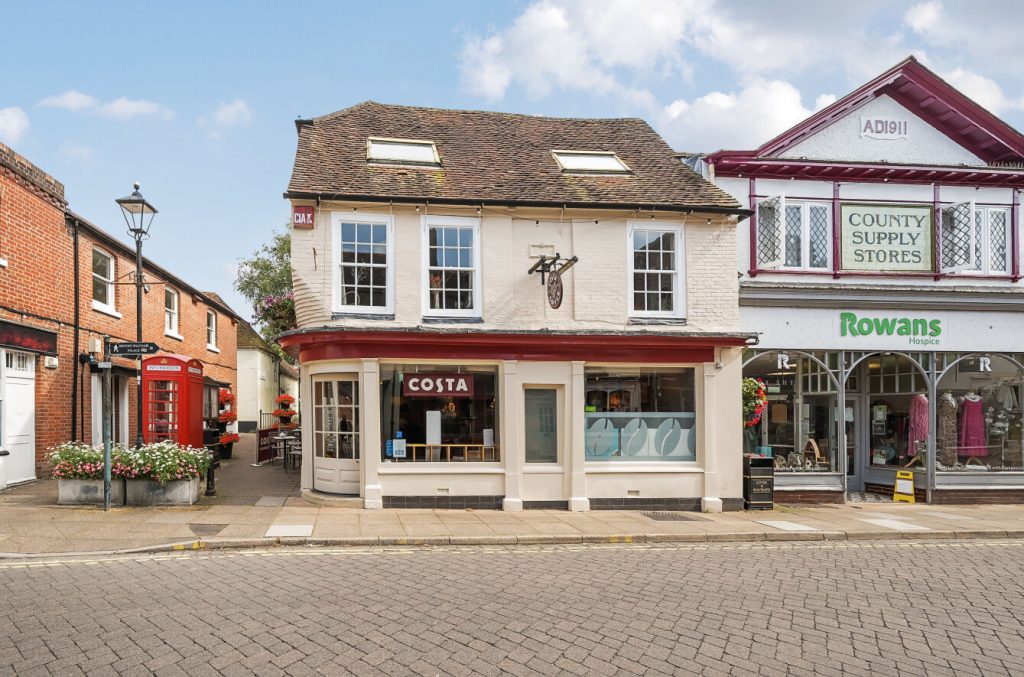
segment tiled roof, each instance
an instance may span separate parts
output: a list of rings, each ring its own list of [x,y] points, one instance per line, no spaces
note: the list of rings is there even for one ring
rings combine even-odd
[[[238,349],[243,349],[248,348],[261,350],[272,355],[276,354],[272,347],[248,322],[241,320],[237,326],[237,345]]]
[[[299,140],[287,198],[315,197],[450,203],[591,206],[595,207],[697,209],[745,213],[731,196],[682,165],[676,152],[642,119],[571,119],[488,112],[422,108],[366,102],[314,119],[297,121]],[[367,163],[367,137],[433,140],[442,161],[439,168],[392,166]],[[633,172],[626,176],[563,174],[550,152],[556,150],[614,151]]]

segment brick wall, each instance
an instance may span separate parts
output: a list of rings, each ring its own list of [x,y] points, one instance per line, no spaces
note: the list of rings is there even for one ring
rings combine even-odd
[[[63,186],[8,148],[0,145],[0,258],[7,261],[6,267],[0,267],[0,318],[54,332],[58,334],[58,367],[46,368],[41,358],[36,360],[36,460],[39,473],[46,448],[77,436],[72,427],[71,394],[75,356],[74,345],[74,229],[66,222]],[[89,339],[109,334],[114,340],[136,340],[135,288],[127,274],[135,269],[134,254],[90,226],[79,226],[80,304],[79,352],[89,351]],[[163,351],[186,354],[204,362],[206,376],[236,386],[236,320],[217,309],[217,353],[207,348],[206,319],[209,305],[201,298],[178,286],[181,340],[164,335],[164,288],[167,281],[158,271],[147,269],[146,275],[151,291],[143,299],[143,340],[157,343]],[[92,309],[92,251],[95,246],[116,258],[116,281],[123,283],[115,286],[114,307],[120,318]],[[92,441],[92,397],[89,368],[85,365],[77,385],[84,396],[76,413],[82,440]],[[129,392],[130,440],[135,436],[135,381],[130,382]],[[134,371],[135,362],[115,359],[115,364]]]

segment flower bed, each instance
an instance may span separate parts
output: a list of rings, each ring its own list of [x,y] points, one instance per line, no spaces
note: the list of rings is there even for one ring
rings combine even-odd
[[[128,503],[136,505],[191,504],[197,499],[199,482],[212,461],[207,450],[184,447],[171,442],[159,442],[133,449],[111,448],[112,504],[123,505],[127,496]],[[102,503],[104,466],[103,449],[75,442],[68,442],[52,448],[49,457],[52,477],[58,480],[58,504]]]

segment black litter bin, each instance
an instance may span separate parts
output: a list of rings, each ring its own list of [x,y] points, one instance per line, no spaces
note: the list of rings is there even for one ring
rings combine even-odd
[[[769,458],[745,456],[743,470],[743,491],[745,508],[751,510],[773,510],[774,479],[773,460]]]

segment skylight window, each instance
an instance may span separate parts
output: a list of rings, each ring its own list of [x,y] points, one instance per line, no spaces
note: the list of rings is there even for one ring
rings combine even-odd
[[[614,152],[603,152],[560,150],[553,150],[552,154],[564,173],[622,174],[631,172],[629,168]]]
[[[424,166],[440,166],[440,160],[434,143],[430,141],[370,137],[367,141],[367,159],[371,162],[390,164],[402,164]]]

